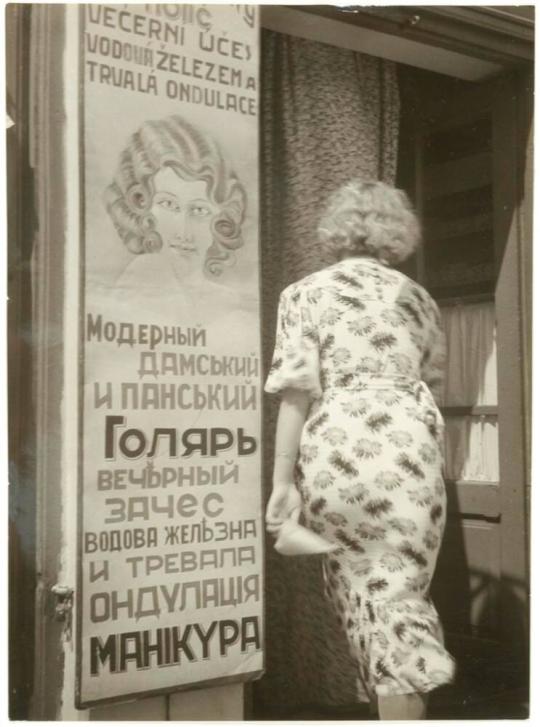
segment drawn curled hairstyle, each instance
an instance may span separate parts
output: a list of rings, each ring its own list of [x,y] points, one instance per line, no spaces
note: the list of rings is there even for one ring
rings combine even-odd
[[[329,198],[326,209],[319,223],[318,232],[322,244],[328,247],[337,255],[341,253],[352,254],[367,254],[375,256],[391,265],[399,264],[413,253],[420,241],[420,225],[406,193],[382,182],[367,182],[360,179],[354,179],[342,186]]]
[[[164,244],[156,227],[156,220],[151,211],[154,189],[153,179],[156,173],[164,167],[170,167],[182,178],[189,181],[201,180],[205,182],[208,199],[220,210],[211,220],[212,243],[206,252],[204,271],[212,277],[220,275],[225,267],[234,262],[234,251],[243,245],[241,227],[245,217],[246,199],[245,189],[236,176],[227,166],[216,143],[177,114],[166,119],[145,122],[130,138],[128,145],[121,154],[114,180],[105,190],[104,199],[107,210],[121,239],[129,250],[136,254],[158,252]]]

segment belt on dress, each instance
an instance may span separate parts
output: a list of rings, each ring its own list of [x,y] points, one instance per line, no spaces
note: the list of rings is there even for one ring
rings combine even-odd
[[[338,390],[357,391],[378,389],[389,390],[403,390],[408,391],[414,395],[418,404],[424,408],[429,419],[433,417],[443,424],[442,418],[432,393],[424,380],[403,375],[385,374],[373,374],[366,372],[345,372],[341,374],[326,375],[323,390],[323,396],[325,391]]]
[[[366,372],[344,372],[340,374],[326,375],[323,389],[332,389],[336,388],[345,389],[407,389],[415,391],[420,388],[429,390],[427,386],[423,380],[402,375],[388,374],[373,374]]]

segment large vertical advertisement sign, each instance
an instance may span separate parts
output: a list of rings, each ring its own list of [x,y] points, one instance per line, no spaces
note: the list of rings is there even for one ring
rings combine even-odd
[[[82,708],[106,701],[255,677],[262,671],[262,550],[260,475],[260,363],[258,248],[258,9],[240,5],[88,5],[80,7],[81,279],[82,292],[80,377],[81,429],[79,460],[79,573],[77,591],[77,705]]]

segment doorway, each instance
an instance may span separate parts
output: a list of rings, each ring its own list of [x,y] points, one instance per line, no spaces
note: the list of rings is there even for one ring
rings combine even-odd
[[[528,309],[517,304],[528,286],[519,263],[529,242],[511,222],[527,204],[523,178],[527,164],[526,142],[531,117],[516,105],[515,88],[527,97],[533,89],[525,74],[509,72],[476,83],[398,63],[397,72],[401,105],[396,183],[410,194],[423,222],[425,243],[422,250],[402,268],[404,272],[424,285],[439,303],[449,341],[448,382],[443,411],[446,421],[448,523],[432,593],[444,624],[448,646],[460,665],[456,683],[437,692],[430,701],[432,718],[513,718],[526,716],[528,659],[527,592],[527,442],[524,433],[528,403],[526,395],[526,337],[519,333]],[[254,716],[259,719],[369,718],[367,710],[352,703],[330,704],[326,701],[289,705],[278,692],[269,700],[280,665],[268,659],[267,675],[254,688]],[[290,594],[286,610],[294,629],[298,597]],[[518,376],[510,380],[506,375],[509,365]],[[301,673],[292,674],[283,668],[288,677],[302,679]],[[277,635],[268,634],[268,650]],[[510,219],[500,212],[511,209]]]
[[[516,210],[520,202],[516,189],[504,191],[498,171],[505,167],[512,177],[512,142],[519,144],[500,99],[512,104],[508,94],[515,82],[507,74],[475,84],[401,66],[400,72],[402,98],[407,100],[402,117],[402,155],[397,180],[412,196],[423,221],[424,244],[410,271],[431,293],[440,306],[448,344],[446,395],[442,411],[446,421],[446,481],[448,501],[448,522],[432,592],[445,627],[448,645],[460,664],[456,683],[434,695],[433,703],[437,716],[455,718],[455,705],[467,704],[467,715],[483,717],[517,717],[525,715],[527,673],[526,552],[525,478],[520,483],[518,501],[510,502],[507,492],[515,486],[515,473],[524,467],[525,443],[513,455],[514,473],[507,470],[506,432],[523,426],[523,413],[505,411],[499,404],[511,385],[507,377],[510,353],[506,341],[511,318],[501,301],[507,294],[519,299],[522,280],[508,281],[505,259],[511,254],[512,241],[507,222],[501,218],[500,206]],[[505,560],[511,551],[514,567],[510,572]]]

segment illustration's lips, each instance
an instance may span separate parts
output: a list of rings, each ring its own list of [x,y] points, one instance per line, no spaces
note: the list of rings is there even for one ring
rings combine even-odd
[[[181,243],[183,244],[178,244],[170,245],[171,248],[177,251],[182,252],[195,252],[196,248],[192,245],[185,243]]]

